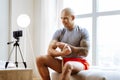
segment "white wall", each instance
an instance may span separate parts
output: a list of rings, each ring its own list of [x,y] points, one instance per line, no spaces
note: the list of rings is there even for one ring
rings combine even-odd
[[[7,46],[8,38],[8,34],[9,30],[8,32],[9,28],[9,20],[8,22],[9,18],[9,0],[0,0],[0,60],[6,60],[7,59],[8,51],[8,44]]]

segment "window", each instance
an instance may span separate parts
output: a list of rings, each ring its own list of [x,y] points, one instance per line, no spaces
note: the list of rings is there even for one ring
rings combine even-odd
[[[120,15],[112,15],[110,16],[102,16],[98,17],[97,28],[97,45],[95,46],[99,46],[97,48],[97,52],[99,57],[98,58],[98,65],[111,66],[115,66],[120,65],[120,63],[118,63],[120,60],[119,55],[120,57],[120,46],[119,48],[120,42],[120,37],[117,35],[120,34],[119,27]]]
[[[98,10],[99,12],[108,11],[120,10],[120,0],[98,0],[97,4],[98,2]]]
[[[64,0],[64,7],[69,7],[73,8],[76,12],[75,11],[76,15],[82,14],[91,13],[92,11],[92,0]]]
[[[112,66],[120,65],[120,63],[118,63],[120,60],[119,55],[120,57],[120,51],[119,47],[120,43],[120,37],[119,39],[118,34],[120,34],[119,28],[120,24],[119,25],[120,17],[120,1],[118,0],[63,0],[63,7],[69,7],[75,10],[76,12],[76,23],[83,27],[86,27],[88,29],[90,36],[91,45],[90,52],[88,58],[89,59],[91,64],[93,65],[106,66],[108,67],[109,66],[107,65]]]

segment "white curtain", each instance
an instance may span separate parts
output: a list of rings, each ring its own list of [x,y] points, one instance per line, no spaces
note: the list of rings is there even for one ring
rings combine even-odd
[[[34,50],[35,56],[43,55],[47,53],[47,49],[50,41],[52,38],[52,36],[55,31],[58,27],[58,25],[61,23],[58,23],[59,17],[60,17],[59,14],[61,7],[62,0],[61,1],[57,0],[36,0],[35,5],[35,15],[34,13],[35,17],[34,23],[35,22],[34,28],[35,26],[34,31],[35,31],[34,34],[34,40],[33,42],[34,46]]]
[[[58,3],[58,0],[36,0],[35,11],[35,27],[34,25],[35,29],[35,35],[34,33],[35,37],[34,35],[35,39],[35,42],[34,40],[35,44],[36,50],[35,50],[38,55],[41,54],[45,53],[43,54],[45,54],[49,43],[53,34],[55,30],[56,28],[57,30],[58,24],[58,19],[59,15],[58,13],[60,9],[58,8],[60,8],[58,4],[60,4],[60,0]]]

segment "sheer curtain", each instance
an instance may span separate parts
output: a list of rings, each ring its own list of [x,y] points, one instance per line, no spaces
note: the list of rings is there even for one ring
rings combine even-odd
[[[33,43],[35,56],[37,56],[47,54],[47,50],[48,46],[53,34],[55,31],[59,26],[57,26],[61,23],[58,23],[59,19],[59,12],[61,8],[62,8],[60,4],[62,3],[62,1],[56,0],[36,0],[35,3],[35,9],[34,7],[35,11],[35,18],[34,23],[35,21],[34,30],[34,36]]]

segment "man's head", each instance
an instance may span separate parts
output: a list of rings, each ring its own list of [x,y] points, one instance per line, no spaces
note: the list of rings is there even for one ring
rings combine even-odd
[[[70,8],[66,8],[62,10],[61,13],[61,19],[64,26],[70,30],[72,30],[74,26],[74,22],[75,16],[73,10]]]

